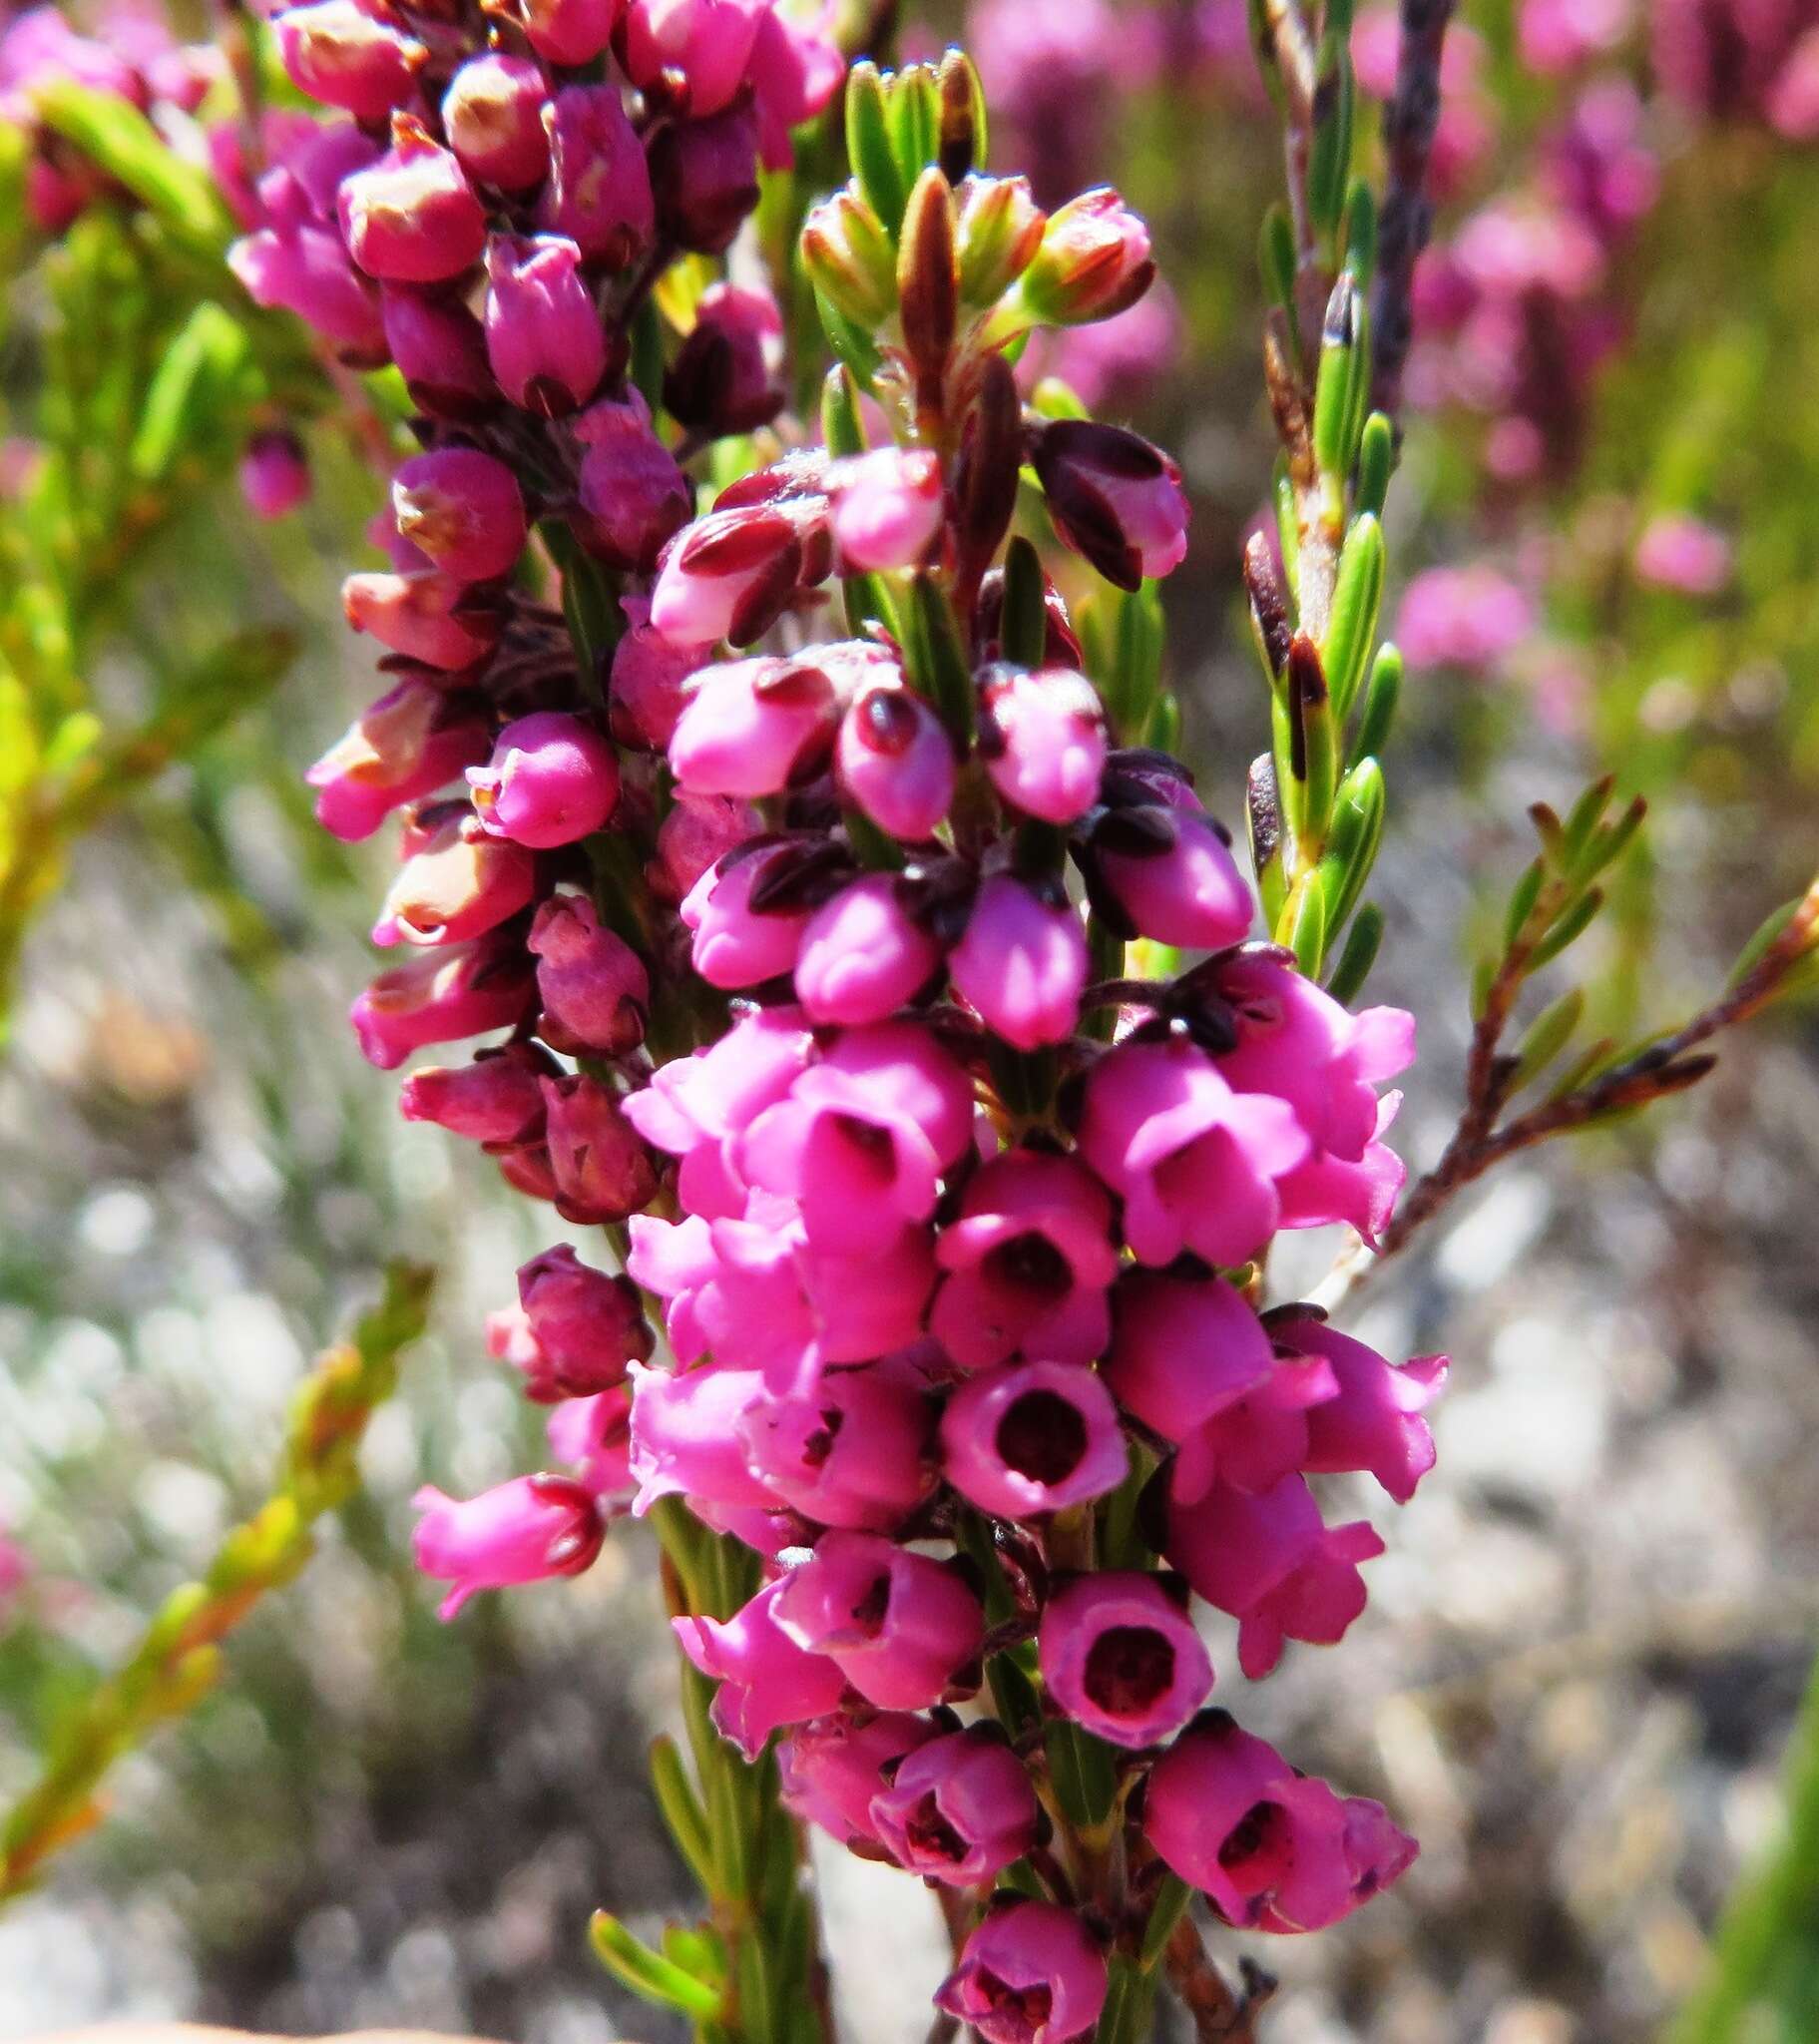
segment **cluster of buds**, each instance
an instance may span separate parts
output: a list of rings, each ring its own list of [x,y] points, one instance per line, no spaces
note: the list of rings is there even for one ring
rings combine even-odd
[[[1023,180],[984,172],[985,114],[965,59],[848,79],[849,185],[808,212],[801,252],[834,352],[817,443],[779,419],[773,456],[696,510],[683,464],[707,438],[771,418],[775,309],[751,289],[715,284],[651,397],[627,382],[627,326],[669,251],[723,247],[727,225],[686,176],[714,122],[745,121],[762,148],[771,66],[681,37],[688,6],[563,6],[498,17],[499,46],[467,57],[335,0],[277,18],[292,77],[351,113],[270,174],[239,268],[262,294],[321,314],[312,265],[333,267],[350,354],[395,359],[424,414],[379,533],[392,567],[348,581],[347,616],[386,646],[390,690],[310,773],[327,827],[356,838],[402,809],[404,858],[373,935],[405,956],[354,1004],[362,1050],[389,1068],[423,1047],[497,1033],[469,1062],[412,1071],[402,1109],[484,1145],[514,1186],[624,1246],[618,1273],[557,1248],[532,1261],[487,1341],[549,1415],[557,1464],[464,1502],[424,1492],[416,1552],[448,1599],[586,1569],[617,1513],[681,1512],[753,1558],[760,1586],[738,1609],[678,1609],[681,1647],[715,1689],[711,1723],[753,1761],[775,1747],[785,1805],[859,1851],[971,1895],[977,1920],[939,2002],[996,2044],[1085,2035],[1171,1876],[1237,1926],[1284,1932],[1329,1924],[1397,1877],[1415,1849],[1378,1806],[1307,1779],[1216,1711],[1193,1599],[1236,1620],[1241,1667],[1266,1674],[1291,1640],[1335,1642],[1363,1607],[1369,1525],[1330,1522],[1309,1479],[1362,1471],[1405,1500],[1433,1457],[1422,1417],[1443,1362],[1392,1363],[1300,1305],[1263,1309],[1261,1260],[1281,1229],[1383,1226],[1403,1174],[1382,1136],[1414,1044],[1406,1014],[1349,1010],[1255,930],[1256,899],[1170,744],[1178,717],[1151,664],[1107,697],[1045,562],[1135,611],[1186,552],[1187,504],[1173,462],[1129,431],[1026,408],[1009,357],[1036,328],[1108,319],[1138,301],[1153,275],[1143,224],[1108,189],[1044,212]],[[527,597],[519,563],[535,528],[563,568],[562,615]],[[635,120],[618,85],[561,79],[609,49],[645,95]],[[837,584],[848,637],[820,627]]]

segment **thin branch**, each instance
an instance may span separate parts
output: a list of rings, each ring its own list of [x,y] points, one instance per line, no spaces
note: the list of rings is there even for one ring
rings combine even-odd
[[[1242,1991],[1234,1991],[1213,1963],[1190,1916],[1184,1916],[1169,1939],[1164,1962],[1169,1982],[1191,2017],[1197,2044],[1256,2044],[1255,2019],[1275,1991],[1276,1980],[1247,1958],[1240,1961],[1243,1979]]]
[[[1415,264],[1431,231],[1434,207],[1426,185],[1441,106],[1441,65],[1445,34],[1457,0],[1401,0],[1398,76],[1395,94],[1383,113],[1389,176],[1380,224],[1378,264],[1372,304],[1373,364],[1371,404],[1394,420],[1399,406],[1402,378],[1412,335],[1411,293]]]

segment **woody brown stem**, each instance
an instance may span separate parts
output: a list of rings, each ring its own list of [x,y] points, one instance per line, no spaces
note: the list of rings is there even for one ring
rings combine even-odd
[[[1244,1963],[1244,1990],[1235,1992],[1212,1961],[1191,1918],[1183,1917],[1168,1941],[1164,1962],[1169,1982],[1191,2018],[1197,2044],[1256,2044],[1255,2018],[1275,1990],[1275,1980],[1248,1961]]]
[[[1379,234],[1379,257],[1372,302],[1373,368],[1371,403],[1394,421],[1400,401],[1402,379],[1412,335],[1411,289],[1416,261],[1430,235],[1434,209],[1426,185],[1441,106],[1441,66],[1445,34],[1457,0],[1401,0],[1398,75],[1395,93],[1383,112],[1388,178]]]

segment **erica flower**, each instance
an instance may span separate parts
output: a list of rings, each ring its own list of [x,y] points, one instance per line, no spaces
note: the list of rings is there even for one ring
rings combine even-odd
[[[831,1660],[801,1647],[776,1621],[776,1606],[792,1579],[787,1575],[760,1592],[729,1620],[685,1616],[673,1621],[673,1629],[694,1668],[720,1684],[710,1711],[714,1725],[754,1760],[774,1730],[835,1710],[845,1690],[845,1676]]]
[[[1058,2044],[1085,2035],[1097,2022],[1107,1995],[1107,1964],[1096,1941],[1073,1909],[1020,1896],[993,1907],[968,1939],[957,1966],[937,1992],[936,2005],[975,2027],[990,2044]]]
[[[811,1558],[783,1578],[774,1607],[775,1621],[786,1637],[805,1650],[827,1655],[862,1697],[883,1709],[916,1709],[939,1701],[978,1653],[984,1634],[983,1615],[975,1595],[944,1564],[869,1533],[834,1531],[822,1537]]]
[[[871,1798],[870,1815],[875,1834],[903,1867],[924,1877],[958,1885],[982,1883],[1023,1854],[1035,1839],[1040,1813],[1026,1769],[995,1728],[980,1726],[922,1743],[896,1763],[890,1781]]]
[[[876,1840],[878,1833],[871,1809],[872,1799],[885,1786],[884,1769],[935,1736],[935,1729],[928,1719],[908,1713],[884,1712],[861,1718],[845,1712],[800,1725],[780,1742],[777,1751],[781,1800],[799,1819],[815,1822],[840,1843]]]
[[[1074,1578],[1054,1593],[1044,1611],[1040,1641],[1041,1669],[1049,1693],[1070,1716],[1099,1737],[1132,1749],[1152,1745],[1172,1734],[1199,1708],[1212,1684],[1211,1662],[1187,1615],[1185,1588],[1173,1579],[1180,1595],[1173,1595],[1164,1579],[1146,1572],[1111,1571]]]
[[[958,1491],[984,1511],[1013,1520],[1055,1511],[1107,1494],[1125,1479],[1130,1461],[1111,1395],[1095,1371],[1076,1365],[1034,1361],[981,1373],[969,1379],[950,1399],[940,1422],[944,1473]]]
[[[438,1610],[442,1619],[452,1619],[475,1592],[580,1573],[593,1564],[604,1538],[604,1526],[593,1497],[582,1485],[564,1477],[541,1475],[516,1478],[467,1501],[455,1501],[430,1485],[419,1490],[411,1502],[422,1515],[413,1537],[417,1566],[426,1574],[451,1579],[455,1585]]]

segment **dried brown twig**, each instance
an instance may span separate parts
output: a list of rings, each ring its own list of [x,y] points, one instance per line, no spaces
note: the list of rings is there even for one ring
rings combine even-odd
[[[1240,1959],[1243,1988],[1235,1994],[1211,1960],[1190,1917],[1183,1917],[1168,1940],[1164,1964],[1171,1985],[1192,2019],[1197,2044],[1256,2044],[1255,2019],[1275,1992],[1276,1980],[1247,1957]]]
[[[1427,190],[1428,171],[1441,108],[1441,67],[1445,34],[1457,0],[1401,0],[1397,88],[1384,111],[1383,125],[1389,176],[1379,228],[1379,259],[1372,300],[1373,366],[1371,404],[1395,421],[1400,401],[1402,376],[1412,335],[1411,291],[1415,263],[1431,232],[1434,207]]]

